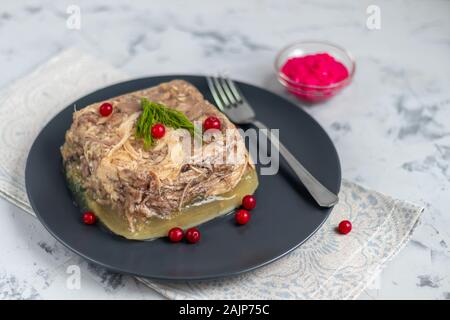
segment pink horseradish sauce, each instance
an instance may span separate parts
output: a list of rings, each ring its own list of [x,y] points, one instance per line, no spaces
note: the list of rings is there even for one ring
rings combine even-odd
[[[304,100],[311,102],[323,101],[333,96],[348,83],[345,80],[349,77],[349,73],[347,69],[343,64],[327,53],[319,53],[296,57],[289,58],[283,65],[280,70],[286,79],[286,85],[289,91]]]

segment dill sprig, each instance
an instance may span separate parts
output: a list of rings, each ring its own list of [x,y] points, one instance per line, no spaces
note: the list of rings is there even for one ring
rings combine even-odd
[[[188,130],[194,136],[195,130],[193,123],[181,112],[167,107],[158,103],[150,101],[145,98],[141,99],[142,112],[136,124],[136,138],[143,138],[144,142],[144,148],[147,149],[155,143],[151,133],[151,129],[154,124],[160,123],[168,127],[171,127],[175,129],[183,128]]]

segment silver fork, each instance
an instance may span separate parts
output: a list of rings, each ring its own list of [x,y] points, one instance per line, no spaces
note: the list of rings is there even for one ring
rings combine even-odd
[[[233,81],[227,78],[207,77],[207,83],[217,106],[231,121],[237,124],[251,124],[260,129],[269,129],[262,123],[255,119],[255,112],[249,104]],[[275,136],[271,135],[266,135],[272,142],[274,146],[278,146],[279,151],[284,158],[311,195],[321,207],[331,207],[338,202],[338,196],[330,191],[324,186],[303,166]]]

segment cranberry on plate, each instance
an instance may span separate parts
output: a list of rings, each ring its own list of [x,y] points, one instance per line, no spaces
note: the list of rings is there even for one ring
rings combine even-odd
[[[256,206],[256,200],[254,196],[250,195],[247,195],[243,197],[242,201],[242,205],[245,209],[250,210],[254,209]]]
[[[181,228],[175,227],[171,229],[170,229],[168,233],[168,236],[171,242],[178,242],[182,240],[184,236],[183,230]]]
[[[196,228],[189,228],[186,232],[186,238],[189,243],[196,243],[200,240],[201,236],[200,231]]]
[[[83,214],[83,222],[88,225],[91,225],[95,223],[96,221],[96,217],[94,213],[92,212],[88,211]]]
[[[235,220],[239,225],[243,225],[249,222],[249,221],[251,217],[250,212],[244,209],[239,209],[235,214]]]

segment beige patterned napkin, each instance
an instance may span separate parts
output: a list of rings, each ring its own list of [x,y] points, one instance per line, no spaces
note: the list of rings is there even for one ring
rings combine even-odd
[[[386,264],[408,241],[423,209],[407,202],[393,199],[387,196],[344,180],[339,196],[341,200],[319,231],[300,247],[285,257],[269,265],[239,276],[216,280],[171,283],[154,281],[140,278],[142,282],[170,299],[355,299],[366,288]],[[25,193],[24,171],[27,154],[35,137],[44,125],[65,106],[87,93],[115,82],[125,79],[124,75],[107,64],[74,49],[69,49],[50,60],[25,78],[0,91],[0,195],[33,215]],[[353,231],[345,237],[336,233],[336,225],[345,218],[353,222]]]

